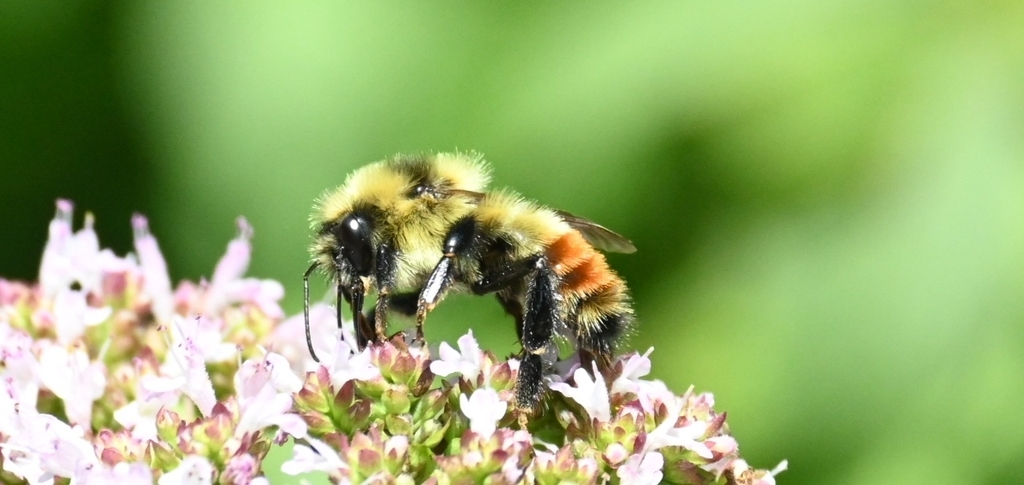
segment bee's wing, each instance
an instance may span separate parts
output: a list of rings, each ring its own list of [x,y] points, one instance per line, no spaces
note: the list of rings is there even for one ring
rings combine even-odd
[[[567,223],[574,229],[581,233],[586,240],[595,247],[601,250],[611,252],[626,253],[626,254],[635,252],[636,248],[630,240],[592,221],[561,210],[554,211]]]
[[[474,202],[479,203],[486,195],[483,193],[473,191],[457,189],[451,189],[447,192],[451,195],[460,195],[465,196],[471,198]]]

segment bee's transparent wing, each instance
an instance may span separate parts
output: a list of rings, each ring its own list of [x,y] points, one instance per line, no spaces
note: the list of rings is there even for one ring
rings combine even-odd
[[[603,251],[623,253],[629,254],[635,252],[636,248],[632,242],[626,238],[588,219],[577,216],[565,211],[558,210],[554,211],[567,223],[576,230],[581,233],[586,240],[595,247]]]

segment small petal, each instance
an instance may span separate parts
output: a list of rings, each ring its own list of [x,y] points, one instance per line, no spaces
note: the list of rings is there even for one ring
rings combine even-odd
[[[611,390],[611,394],[631,392],[637,393],[639,388],[638,382],[640,378],[650,373],[651,367],[651,362],[648,357],[654,351],[652,346],[643,355],[635,354],[630,355],[624,362],[621,375],[612,383]]]
[[[661,483],[663,477],[662,468],[664,465],[664,458],[662,454],[658,452],[650,452],[643,455],[633,455],[628,458],[625,464],[619,467],[615,474],[620,478],[620,483],[624,485],[653,485]]]
[[[57,338],[59,343],[66,346],[71,344],[83,335],[87,326],[94,326],[108,319],[112,313],[112,309],[108,307],[98,308],[90,307],[87,302],[86,292],[67,288],[62,288],[57,291],[54,303],[54,315]]]
[[[144,280],[143,291],[152,301],[153,313],[159,322],[168,322],[174,310],[174,297],[171,283],[166,263],[155,237],[150,232],[147,219],[139,213],[132,216],[132,223],[134,235],[134,245],[139,261]]]
[[[342,459],[336,451],[325,443],[309,436],[306,440],[309,446],[298,444],[294,445],[292,458],[282,464],[281,469],[283,473],[294,476],[315,471],[320,471],[333,474],[339,471],[348,471],[349,467]]]
[[[252,228],[244,218],[239,217],[237,221],[238,227],[238,236],[229,243],[225,254],[217,264],[209,285],[204,309],[206,313],[212,314],[217,313],[229,302],[229,294],[232,283],[241,278],[245,273],[250,262],[251,254],[251,246]]]
[[[215,469],[207,459],[201,456],[190,455],[184,458],[178,467],[160,477],[158,481],[158,485],[212,485]]]
[[[490,388],[479,388],[467,399],[465,394],[460,394],[460,403],[462,412],[470,421],[470,430],[486,438],[490,437],[494,432],[500,419],[504,416],[507,409],[507,403],[503,402],[496,391]]]
[[[168,355],[168,361],[165,366],[170,374],[176,376],[183,392],[196,404],[205,416],[210,416],[216,401],[212,383],[204,362],[203,354],[195,337],[196,332],[188,332],[194,327],[189,325],[189,319],[179,318],[174,318],[172,328],[177,334],[180,341],[172,346]],[[167,367],[167,363],[174,363]]]
[[[550,384],[550,388],[574,400],[586,410],[591,418],[603,422],[609,421],[611,416],[609,397],[604,379],[594,364],[593,369],[594,378],[585,370],[581,368],[577,369],[573,375],[576,388],[572,387],[565,383],[556,382]]]
[[[435,375],[444,376],[459,374],[468,381],[473,382],[479,375],[481,370],[482,352],[471,331],[458,339],[459,352],[445,342],[440,343],[439,352],[440,359],[432,361],[429,368]]]
[[[370,347],[354,354],[347,341],[337,340],[332,361],[328,370],[331,378],[331,384],[334,389],[339,389],[347,382],[351,380],[368,381],[380,376],[380,370],[372,364]]]
[[[69,352],[61,346],[53,345],[44,348],[40,357],[40,377],[43,385],[64,401],[66,415],[71,423],[88,426],[92,417],[92,406],[94,401],[102,396],[106,383],[104,367],[99,363],[91,363],[84,350],[76,349]]]

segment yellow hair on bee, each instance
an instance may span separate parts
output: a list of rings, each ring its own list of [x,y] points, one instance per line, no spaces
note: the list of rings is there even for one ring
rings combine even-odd
[[[477,192],[483,192],[490,181],[490,168],[484,160],[482,155],[476,152],[461,153],[456,151],[455,153],[439,153],[434,156],[434,168],[439,179],[450,181],[453,189]]]
[[[560,236],[572,229],[554,211],[540,206],[523,198],[514,192],[506,190],[498,190],[488,194],[479,204],[474,213],[479,223],[484,226],[486,231],[501,234],[514,240],[514,246],[523,256],[541,252]]]
[[[416,183],[421,182],[436,184],[446,188],[474,192],[482,192],[490,181],[489,168],[480,154],[471,153],[441,153],[434,155],[412,156],[398,156],[361,167],[350,174],[342,185],[325,193],[318,201],[310,222],[314,228],[325,221],[336,220],[354,210],[354,204],[364,204],[380,208],[385,212],[403,212],[417,203],[401,196],[411,191]],[[423,178],[417,181],[416,176]]]

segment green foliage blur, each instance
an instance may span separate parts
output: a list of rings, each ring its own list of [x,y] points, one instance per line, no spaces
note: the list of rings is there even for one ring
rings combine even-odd
[[[397,152],[479,150],[491,161],[497,186],[510,186],[538,201],[594,219],[633,239],[640,252],[609,257],[631,285],[641,326],[629,345],[642,351],[654,345],[654,374],[682,393],[689,385],[715,394],[749,462],[765,469],[788,457],[791,469],[778,478],[784,484],[1024,483],[1024,378],[1024,2],[526,2],[120,2],[3,1],[0,10],[0,275],[34,279],[55,197],[73,198],[79,211],[95,212],[101,241],[123,253],[131,248],[129,217],[134,210],[148,214],[175,279],[208,276],[243,214],[256,228],[252,274],[281,280],[287,288],[287,311],[299,312],[311,203],[358,166]],[[490,298],[452,297],[428,321],[428,339],[452,341],[470,325],[486,347],[508,355],[516,346],[511,322]]]

